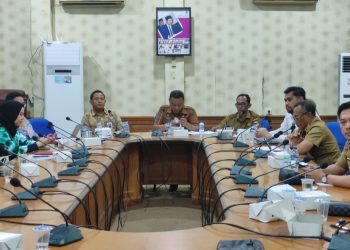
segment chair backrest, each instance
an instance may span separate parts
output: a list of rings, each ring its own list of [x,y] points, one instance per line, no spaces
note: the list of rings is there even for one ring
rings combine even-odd
[[[326,122],[327,126],[334,136],[335,137],[338,144],[340,150],[342,151],[346,142],[346,138],[344,136],[341,131],[340,126],[338,122]]]
[[[259,124],[261,128],[262,127],[268,130],[269,132],[271,128],[271,127],[268,120],[264,118],[262,118],[259,120]]]
[[[33,119],[29,119],[29,121],[31,124],[35,132],[40,136],[45,136],[49,134],[54,134],[56,130],[48,128],[48,120],[44,118],[31,118]]]

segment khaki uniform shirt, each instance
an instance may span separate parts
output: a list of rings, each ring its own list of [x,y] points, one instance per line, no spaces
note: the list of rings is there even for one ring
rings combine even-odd
[[[121,130],[121,121],[120,117],[113,112],[109,113],[105,108],[104,113],[100,114],[95,113],[95,111],[91,110],[84,115],[82,119],[82,124],[87,126],[92,130],[93,130],[97,127],[97,123],[101,123],[102,127],[108,127],[108,123],[112,123],[112,130],[116,131]]]
[[[348,171],[350,168],[350,140],[348,140],[345,145],[341,155],[339,159],[338,157],[337,163],[340,167],[344,169],[344,172]]]
[[[165,124],[173,120],[176,116],[179,120],[184,117],[191,124],[197,126],[199,122],[198,119],[196,112],[193,108],[188,106],[184,106],[182,110],[179,114],[174,114],[171,110],[170,106],[168,105],[165,105],[161,106],[158,112],[155,117],[154,124],[155,125],[160,125]]]
[[[304,140],[308,141],[314,145],[312,149],[311,149],[309,153],[315,160],[318,164],[325,163],[332,164],[336,162],[340,154],[337,142],[333,135],[327,127],[324,122],[317,117],[315,117],[310,124],[306,127],[305,131],[301,131],[302,135],[304,134]]]
[[[245,129],[250,127],[254,125],[252,124],[259,124],[260,116],[254,112],[249,110],[248,111],[246,118],[243,121],[238,118],[238,112],[233,114],[231,114],[224,118],[224,120],[222,120],[218,126],[219,128],[230,127],[234,128],[235,129]]]

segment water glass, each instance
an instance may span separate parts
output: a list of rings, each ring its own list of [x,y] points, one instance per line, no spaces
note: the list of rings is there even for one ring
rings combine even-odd
[[[8,183],[9,183],[12,177],[13,173],[13,169],[5,165],[2,166],[3,170],[3,175],[5,179],[5,182]]]
[[[37,232],[36,233],[36,250],[48,250],[50,234],[52,227],[47,225],[41,225],[33,227],[33,231]]]
[[[301,179],[302,185],[302,190],[305,191],[312,191],[313,189],[313,184],[314,180],[310,178],[303,178]]]
[[[316,199],[315,201],[317,205],[317,214],[321,215],[324,219],[324,221],[327,221],[329,208],[330,202],[330,200],[328,199]]]

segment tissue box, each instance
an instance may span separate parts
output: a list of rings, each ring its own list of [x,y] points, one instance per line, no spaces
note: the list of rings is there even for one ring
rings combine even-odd
[[[284,185],[278,185],[271,188],[267,191],[267,199],[271,201],[272,200],[281,200],[287,198],[283,196],[286,194],[283,192],[287,191],[292,192],[296,192],[296,189],[291,186],[287,184],[282,184]]]
[[[305,210],[313,210],[317,209],[317,205],[315,201],[317,199],[326,199],[330,200],[331,199],[330,195],[321,191],[298,191],[300,192],[296,192],[296,197],[298,197],[302,199],[304,201],[305,199],[305,202],[300,203],[301,208]]]
[[[25,176],[29,177],[30,176],[39,176],[39,166],[33,163],[21,163],[20,168],[20,173]]]
[[[276,217],[269,212],[266,208],[270,205],[274,203],[273,201],[267,201],[263,202],[253,203],[249,205],[249,218],[253,219],[266,223],[272,221],[274,221],[280,219]]]
[[[85,146],[96,146],[101,145],[102,141],[101,143],[101,138],[99,137],[89,137],[87,138],[82,138],[82,142],[83,142]]]
[[[72,162],[72,153],[69,151],[60,151],[62,152],[57,151],[55,153],[54,151],[55,157],[55,161],[58,163],[68,163]]]
[[[173,130],[173,136],[176,137],[188,137],[189,133],[190,132],[186,129],[177,129]]]
[[[103,139],[109,139],[113,138],[112,133],[112,132],[111,128],[107,127],[103,127],[105,128],[97,128],[96,127],[95,132],[98,136],[99,137]]]
[[[20,250],[24,249],[23,248],[23,239],[21,234],[17,234],[0,232],[0,249]]]
[[[283,200],[275,203],[271,205],[267,208],[267,211],[277,217],[287,222],[289,234],[295,236],[320,236],[322,232],[324,220],[323,216],[316,214],[296,214],[293,204],[291,200]]]

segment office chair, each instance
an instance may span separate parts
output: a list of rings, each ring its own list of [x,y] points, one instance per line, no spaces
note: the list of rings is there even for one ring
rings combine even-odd
[[[54,134],[56,130],[48,128],[48,120],[44,118],[32,118],[28,120],[31,124],[35,132],[40,136],[46,136],[49,134]]]
[[[346,142],[346,138],[344,136],[341,131],[340,126],[338,122],[327,122],[326,124],[329,129],[332,133],[336,139],[339,149],[342,151]]]
[[[261,128],[262,127],[268,130],[269,132],[271,128],[271,127],[268,120],[266,118],[262,118],[259,120],[259,124]]]

